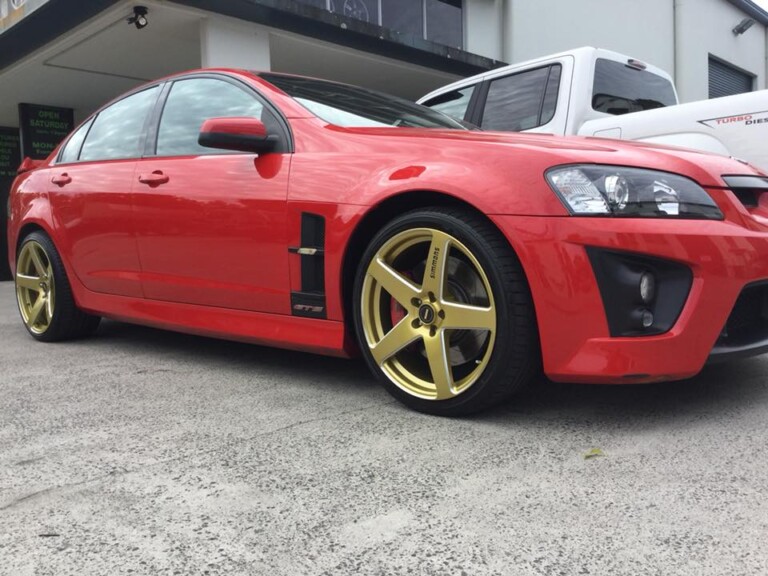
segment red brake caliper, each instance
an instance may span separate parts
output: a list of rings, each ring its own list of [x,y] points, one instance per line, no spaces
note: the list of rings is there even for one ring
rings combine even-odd
[[[390,308],[391,320],[393,327],[397,325],[407,314],[405,308],[398,302],[393,298],[391,298]],[[412,281],[412,273],[405,271],[398,271],[402,276]]]

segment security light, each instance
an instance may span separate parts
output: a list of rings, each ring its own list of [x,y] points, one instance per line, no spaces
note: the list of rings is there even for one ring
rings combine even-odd
[[[733,33],[737,36],[742,34],[748,30],[755,22],[755,20],[751,18],[744,18],[737,26],[732,29]]]
[[[148,25],[148,18],[147,20],[148,9],[143,6],[135,6],[133,9],[133,16],[128,18],[127,21],[129,24],[133,24],[138,29],[142,29]]]

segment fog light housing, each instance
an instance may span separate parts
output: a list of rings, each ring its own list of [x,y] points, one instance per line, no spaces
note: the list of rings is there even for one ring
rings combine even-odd
[[[644,329],[648,329],[653,325],[654,319],[653,314],[647,310],[642,311],[642,325]]]
[[[610,335],[616,337],[657,335],[669,331],[677,320],[689,295],[693,278],[691,269],[683,264],[645,255],[591,247],[586,247],[604,307]]]

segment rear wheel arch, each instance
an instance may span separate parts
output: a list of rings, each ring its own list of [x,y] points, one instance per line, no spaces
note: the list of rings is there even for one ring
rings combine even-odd
[[[100,318],[87,313],[79,308],[73,294],[67,271],[60,254],[51,237],[43,227],[27,225],[21,230],[25,232],[18,240],[15,279],[17,300],[22,319],[29,333],[37,340],[51,342],[86,336],[94,332],[99,324]]]
[[[28,236],[32,233],[37,231],[41,232],[45,234],[49,237],[51,237],[50,232],[44,227],[38,223],[32,222],[23,225],[19,230],[16,241],[15,252],[17,255],[24,240]]]

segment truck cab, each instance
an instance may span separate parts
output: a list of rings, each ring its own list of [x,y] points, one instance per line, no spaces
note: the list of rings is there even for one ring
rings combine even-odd
[[[768,172],[768,90],[681,105],[671,76],[659,68],[616,52],[592,47],[583,47],[501,68],[459,81],[427,94],[419,102],[487,130],[502,131],[519,131],[625,139],[690,148],[742,158]]]

